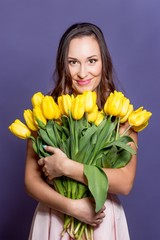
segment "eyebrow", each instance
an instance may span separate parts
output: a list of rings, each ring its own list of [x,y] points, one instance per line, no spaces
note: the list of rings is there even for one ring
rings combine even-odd
[[[89,59],[90,59],[94,57],[98,57],[98,55],[92,55],[86,58]],[[79,60],[77,58],[71,57],[69,55],[68,59],[70,59]]]

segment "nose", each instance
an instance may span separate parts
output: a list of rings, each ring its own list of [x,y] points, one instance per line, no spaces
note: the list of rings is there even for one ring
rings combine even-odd
[[[84,79],[87,75],[87,70],[85,65],[81,65],[79,68],[78,73],[77,74],[79,78]]]

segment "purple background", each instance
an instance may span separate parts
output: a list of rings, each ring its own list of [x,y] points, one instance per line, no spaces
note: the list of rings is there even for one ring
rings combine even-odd
[[[159,149],[160,143],[159,139],[160,133],[160,97],[159,93],[160,85],[160,16],[159,12],[160,6],[160,0],[136,0],[132,1],[124,0],[116,0],[112,1],[102,0],[83,0],[79,1],[67,0],[52,1],[32,0],[25,1],[17,0],[0,0],[0,85],[1,83],[0,106],[1,111],[0,118],[0,163],[0,239],[5,240],[26,240],[28,235],[34,209],[37,203],[26,194],[24,187],[24,177],[25,155],[26,142],[14,137],[7,129],[11,122],[17,118],[23,119],[22,115],[23,110],[30,107],[30,99],[33,93],[37,91],[47,92],[53,84],[51,78],[54,65],[56,49],[60,36],[69,25],[78,21],[89,21],[95,23],[100,26],[104,33],[112,56],[119,80],[127,95],[136,108],[142,105],[153,113],[149,127],[139,134],[139,146],[137,174],[134,187],[129,196],[120,197],[123,203],[127,217],[132,240],[156,240],[160,239],[160,233],[159,229],[160,219],[160,189],[159,185],[160,181],[160,168]]]

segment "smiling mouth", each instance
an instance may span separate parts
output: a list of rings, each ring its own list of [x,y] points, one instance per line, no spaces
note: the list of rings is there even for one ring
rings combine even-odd
[[[86,85],[90,83],[91,81],[91,79],[86,79],[88,80],[77,80],[78,85]]]

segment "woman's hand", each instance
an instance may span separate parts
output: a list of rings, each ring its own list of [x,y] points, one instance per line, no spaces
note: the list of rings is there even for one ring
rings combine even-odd
[[[38,162],[39,165],[42,166],[42,170],[46,176],[47,176],[49,180],[52,180],[54,178],[59,177],[63,175],[63,169],[64,161],[67,161],[68,158],[67,158],[66,154],[59,149],[60,148],[55,148],[50,146],[46,146],[45,149],[47,151],[54,154],[51,155],[51,156],[39,159]]]
[[[73,217],[74,217],[80,220],[81,221],[86,223],[90,225],[95,227],[102,223],[103,221],[104,216],[105,218],[105,214],[104,212],[106,208],[105,206],[97,213],[95,213],[95,204],[93,200],[94,199],[88,198],[81,198],[83,199],[74,200],[73,204],[71,208],[73,209],[73,214],[71,213]]]

